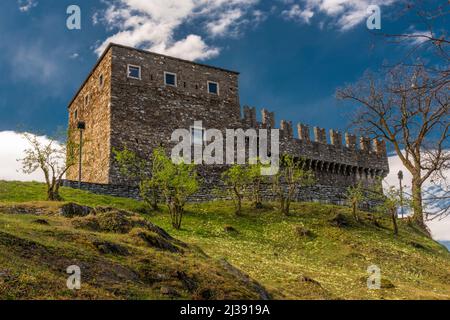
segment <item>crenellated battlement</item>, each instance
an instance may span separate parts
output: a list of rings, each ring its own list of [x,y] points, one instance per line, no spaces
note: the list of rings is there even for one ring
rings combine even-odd
[[[385,141],[366,137],[360,137],[358,144],[356,135],[346,132],[343,135],[339,130],[330,129],[327,137],[326,129],[319,127],[313,127],[313,140],[311,139],[310,126],[302,123],[297,123],[297,137],[294,136],[292,121],[281,120],[279,128],[281,138],[286,139],[299,140],[303,143],[310,144],[314,143],[331,146],[340,149],[345,148],[352,151],[371,154],[375,154],[380,157],[387,158],[387,151]],[[256,112],[256,107],[243,106],[243,111],[244,115],[243,119],[243,123],[249,127],[258,128],[276,128],[275,121],[275,114],[265,109],[261,110],[262,119],[261,123],[257,121]]]
[[[325,128],[317,127],[311,127],[303,123],[297,123],[297,135],[294,135],[292,121],[281,120],[279,125],[280,135],[280,152],[289,154],[305,160],[308,168],[314,170],[319,185],[329,185],[345,187],[359,183],[369,187],[377,182],[379,178],[384,178],[389,172],[386,144],[383,140],[371,139],[367,137],[359,137],[348,132],[343,133],[337,130],[332,129],[327,132]],[[248,128],[276,129],[275,114],[264,109],[261,112],[262,123],[257,121],[256,108],[244,106],[242,124]]]

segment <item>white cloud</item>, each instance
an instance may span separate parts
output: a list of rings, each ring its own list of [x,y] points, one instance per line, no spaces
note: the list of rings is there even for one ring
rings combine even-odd
[[[411,184],[412,176],[404,166],[398,156],[394,155],[389,157],[390,173],[386,179],[386,182],[388,185],[398,187],[399,185],[398,177],[398,173],[401,169],[404,174],[404,178],[403,183],[406,187],[406,191],[410,193],[410,189]],[[448,217],[440,221],[439,220],[428,222],[427,224],[431,231],[434,238],[441,241],[445,240],[450,241],[450,217]],[[425,189],[431,187],[431,183],[425,184]],[[449,170],[445,176],[450,177],[450,172]]]
[[[193,60],[211,58],[219,54],[219,49],[206,43],[204,36],[220,36],[235,35],[240,27],[251,19],[261,19],[260,15],[252,15],[250,9],[260,1],[258,0],[153,0],[113,0],[104,11],[95,13],[93,23],[103,22],[107,28],[115,33],[109,37],[95,50],[99,56],[110,42],[141,48],[165,54],[174,55],[178,57]],[[186,35],[176,36],[176,32],[184,25],[197,29]]]
[[[70,57],[68,58],[72,59],[76,59],[80,56],[79,55],[78,53],[74,53],[68,56]]]
[[[235,9],[221,14],[218,19],[207,23],[207,27],[210,33],[215,36],[220,35],[224,35],[228,30],[233,23],[238,20],[242,17],[244,13],[241,9]]]
[[[259,0],[112,0],[106,3],[107,7],[103,10],[95,12],[92,17],[93,25],[103,23],[112,34],[106,39],[101,41],[94,51],[100,56],[108,44],[112,42],[153,51],[165,54],[174,54],[178,57],[194,60],[204,60],[217,56],[221,50],[210,43],[214,38],[240,35],[245,26],[256,26],[267,18],[267,14],[273,15],[277,10],[275,5],[266,13],[258,9]],[[368,16],[367,9],[370,5],[389,6],[399,0],[277,0],[282,3],[281,15],[286,19],[310,24],[312,18],[315,17],[321,29],[326,25],[336,27],[341,30],[348,30],[365,21]],[[189,30],[188,34],[182,34],[183,30]]]
[[[326,18],[330,20],[330,24],[335,26],[342,31],[348,30],[365,21],[368,18],[367,9],[370,5],[387,6],[392,5],[399,0],[299,0],[295,4],[293,0],[281,0],[286,4],[290,4],[290,9],[282,11],[282,15],[286,18],[294,19],[305,23],[309,23],[311,18],[316,15],[321,14]],[[321,20],[319,24],[324,23]]]
[[[314,16],[314,12],[309,9],[302,10],[298,4],[294,4],[289,10],[286,10],[282,11],[282,16],[287,19],[290,20],[295,20],[309,24],[310,23],[310,19]]]
[[[29,146],[28,141],[19,133],[11,131],[0,132],[0,144],[3,148],[0,148],[0,180],[23,181],[37,181],[41,182],[45,181],[43,175],[39,170],[29,175],[21,172],[21,164],[18,160],[24,158],[24,152]],[[42,136],[38,139],[44,143],[49,142],[48,138]]]
[[[38,4],[38,2],[34,0],[18,0],[19,8],[20,11],[23,12],[27,12],[31,9],[37,6]]]

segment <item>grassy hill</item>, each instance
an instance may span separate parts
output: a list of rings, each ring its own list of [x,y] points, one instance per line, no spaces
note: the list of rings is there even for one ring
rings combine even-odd
[[[66,202],[72,202],[92,207],[105,206],[117,209],[105,216],[117,215],[122,209],[138,213],[128,218],[133,222],[128,233],[118,233],[105,222],[106,228],[98,227],[101,215],[72,219],[63,217],[57,212],[64,203],[49,203],[41,201],[45,198],[44,186],[37,183],[0,182],[0,298],[140,298],[144,299],[187,298],[207,299],[211,298],[258,299],[265,295],[264,287],[273,299],[450,299],[450,254],[445,248],[405,222],[400,222],[400,236],[393,237],[389,219],[364,214],[362,223],[355,222],[345,207],[307,203],[295,203],[290,217],[281,216],[269,203],[264,209],[254,210],[247,206],[242,217],[234,217],[232,203],[216,202],[189,205],[180,231],[172,229],[167,211],[147,214],[141,203],[132,200],[96,195],[74,189],[63,189],[62,194]],[[86,283],[80,292],[65,290],[65,267],[78,262],[86,272]],[[382,271],[382,290],[367,290],[367,268],[376,264]],[[155,231],[157,226],[164,228],[173,238]]]

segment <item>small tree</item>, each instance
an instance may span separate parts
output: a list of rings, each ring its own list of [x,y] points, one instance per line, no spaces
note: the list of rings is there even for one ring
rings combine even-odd
[[[279,200],[281,213],[289,216],[290,210],[290,205],[296,189],[302,186],[309,186],[315,183],[314,174],[309,170],[302,169],[303,161],[298,161],[289,155],[284,155],[280,160],[281,167],[277,174],[273,176],[273,188],[277,195]]]
[[[393,226],[393,229],[394,235],[398,235],[398,222],[397,224],[398,216],[398,209],[400,206],[402,202],[399,190],[398,191],[395,187],[391,187],[383,193],[385,194],[384,200],[381,205],[381,209],[389,214],[391,218]]]
[[[267,180],[267,176],[262,175],[261,173],[264,166],[258,159],[256,164],[250,164],[247,168],[248,187],[250,195],[253,205],[255,209],[259,209],[263,207],[262,202],[262,186]]]
[[[231,195],[235,205],[235,212],[237,216],[241,215],[242,209],[242,201],[244,197],[247,186],[249,182],[249,173],[248,169],[241,165],[235,164],[222,174],[222,178],[227,188]]]
[[[365,198],[364,191],[360,182],[356,186],[352,186],[347,189],[346,198],[348,203],[351,205],[352,209],[352,213],[356,221],[359,222],[358,209],[360,205],[360,204]]]
[[[154,174],[153,179],[158,185],[164,197],[170,213],[173,227],[178,230],[181,228],[182,219],[187,198],[199,190],[199,183],[195,169],[195,165],[182,162],[175,164],[170,158],[166,156],[164,149],[158,148],[153,151],[153,162]]]
[[[154,210],[158,210],[158,185],[156,179],[153,179],[154,171],[152,161],[152,169],[150,175],[148,172],[149,166],[149,161],[141,158],[135,153],[129,150],[125,146],[124,150],[120,151],[113,149],[114,154],[120,170],[121,174],[137,181],[139,188],[140,195],[144,202]]]
[[[45,141],[36,135],[29,133],[23,133],[22,135],[28,142],[30,147],[24,151],[25,155],[24,159],[19,159],[22,165],[22,171],[26,174],[30,174],[40,169],[44,174],[47,190],[47,201],[58,201],[62,200],[59,191],[63,177],[68,170],[77,163],[77,151],[79,146],[69,140],[66,144],[62,144],[55,138],[49,138]]]

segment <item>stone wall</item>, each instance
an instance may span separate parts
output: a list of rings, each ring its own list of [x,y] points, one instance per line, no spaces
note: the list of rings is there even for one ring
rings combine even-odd
[[[328,204],[342,205],[346,204],[345,193],[346,195],[346,188],[333,186],[315,185],[313,186],[297,188],[293,198],[294,201],[313,202]],[[83,182],[80,189],[86,191],[96,194],[128,198],[140,201],[142,200],[140,196],[138,187],[132,186],[105,184],[96,184]],[[189,198],[189,202],[198,202],[196,203],[218,200],[231,200],[230,196],[224,192],[225,188],[221,183],[212,183],[205,181],[197,193]],[[264,201],[277,201],[277,198],[270,185],[262,185],[262,196]],[[78,189],[79,186],[77,181],[63,180],[63,186]],[[369,209],[376,205],[373,203],[363,203],[361,207]],[[215,192],[220,188],[221,192]]]
[[[68,109],[69,113],[69,124],[68,124],[70,139],[78,143],[80,134],[77,125],[80,120],[86,122],[86,130],[84,130],[84,138],[82,158],[82,181],[94,183],[109,183],[109,171],[111,152],[110,141],[111,133],[110,129],[111,117],[110,109],[111,91],[111,61],[112,59],[111,50],[108,50],[100,60],[71,102]],[[71,180],[78,180],[78,165],[70,168],[67,173],[67,178]],[[103,84],[100,83],[100,76],[103,80]]]

